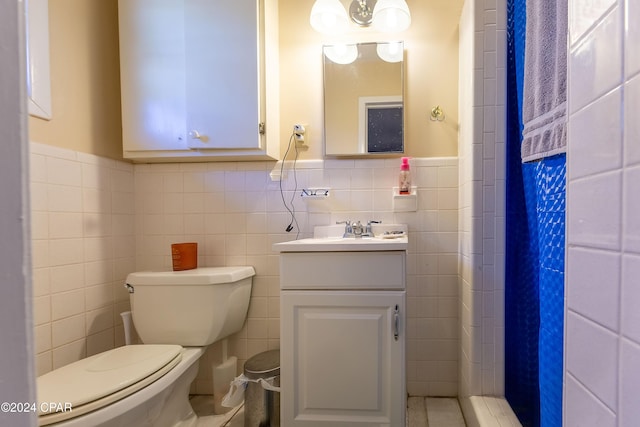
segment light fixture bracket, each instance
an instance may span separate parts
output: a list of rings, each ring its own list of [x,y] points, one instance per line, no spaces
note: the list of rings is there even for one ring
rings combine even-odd
[[[377,0],[353,0],[350,5],[349,10],[349,15],[352,21],[358,25],[364,27],[369,26],[372,22],[373,14],[373,10],[376,4]]]
[[[349,31],[349,20],[361,27],[373,26],[375,30],[382,32],[398,32],[406,30],[410,26],[411,20],[410,12],[405,0],[352,0],[347,12],[345,5],[345,0],[315,0],[310,15],[310,26],[322,34],[342,34]]]

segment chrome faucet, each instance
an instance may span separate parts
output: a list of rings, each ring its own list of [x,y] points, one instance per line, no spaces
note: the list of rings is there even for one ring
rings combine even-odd
[[[374,237],[374,234],[372,228],[372,224],[378,224],[382,223],[382,221],[370,220],[369,222],[368,220],[363,236],[368,237]]]
[[[364,228],[364,227],[359,220],[354,224],[352,224],[352,231],[355,238],[360,238],[363,236]]]
[[[346,220],[344,221],[337,221],[336,224],[345,224],[345,228],[343,236],[343,238],[354,237],[354,234],[351,222],[350,220]]]

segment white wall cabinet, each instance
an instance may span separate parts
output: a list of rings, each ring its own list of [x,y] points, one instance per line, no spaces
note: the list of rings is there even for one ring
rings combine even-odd
[[[140,162],[273,159],[279,157],[277,106],[277,87],[267,86],[266,81],[277,82],[277,25],[277,0],[238,0],[223,2],[200,0],[119,0],[121,78],[124,157]],[[265,107],[267,97],[274,112],[268,113]],[[269,37],[265,30],[269,26]]]
[[[405,275],[406,251],[352,252],[282,252],[280,256],[281,290],[281,421],[287,427],[333,427],[349,425],[365,427],[404,427],[406,406],[405,357]],[[345,277],[352,277],[351,285],[345,281]]]

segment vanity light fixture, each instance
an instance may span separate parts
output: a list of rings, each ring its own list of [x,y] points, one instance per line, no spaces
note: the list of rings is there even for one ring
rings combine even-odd
[[[405,0],[378,0],[373,12],[373,19],[372,24],[375,29],[382,32],[398,32],[406,30],[411,25],[411,17],[409,9]]]
[[[324,54],[333,62],[337,64],[349,64],[355,61],[358,56],[358,52],[357,45],[353,44],[348,44],[343,43],[337,44],[324,46]]]
[[[406,30],[411,22],[410,11],[405,0],[352,0],[349,9],[349,14],[338,0],[316,0],[311,10],[310,21],[311,25],[316,31],[327,34],[340,34],[347,31],[349,19],[359,26],[364,27],[373,26],[377,31],[386,32],[398,32]]]
[[[378,0],[353,0],[349,7],[349,16],[353,22],[361,26],[368,26],[372,23],[373,17],[373,10],[377,1]]]
[[[332,45],[325,45],[323,48],[324,55],[333,63],[345,65],[354,62],[358,57],[359,53],[357,44],[343,43],[337,43]],[[379,58],[387,62],[392,63],[401,62],[404,58],[403,42],[397,42],[380,42],[376,44],[376,52]]]
[[[393,63],[402,61],[404,56],[404,52],[402,42],[381,42],[377,44],[376,51],[380,58],[387,62]]]
[[[311,10],[310,21],[312,28],[320,33],[331,34],[340,34],[345,32],[349,25],[346,11],[339,0],[316,0]]]

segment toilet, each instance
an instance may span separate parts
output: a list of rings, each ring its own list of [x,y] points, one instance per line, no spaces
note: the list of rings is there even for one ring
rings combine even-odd
[[[198,361],[209,345],[239,331],[244,324],[249,304],[254,268],[249,266],[235,267],[219,267],[167,272],[136,272],[128,275],[125,286],[129,290],[133,322],[142,344],[130,345],[113,349],[75,362],[38,377],[37,381],[39,426],[52,425],[56,427],[134,426],[139,427],[196,427],[197,417],[189,404],[189,390],[198,370]]]

